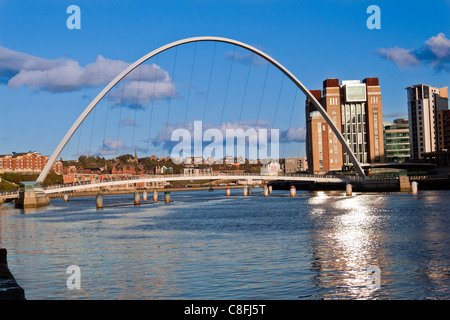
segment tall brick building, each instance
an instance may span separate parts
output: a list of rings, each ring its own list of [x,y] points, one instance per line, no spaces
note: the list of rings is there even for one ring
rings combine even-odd
[[[327,79],[323,81],[323,90],[311,90],[311,92],[323,107],[339,129],[361,164],[382,162],[384,158],[384,150],[381,93],[378,78],[366,78],[362,82],[358,80],[344,81],[340,83],[338,79]],[[342,146],[321,114],[313,105],[308,98],[305,105],[307,132],[306,144],[308,160],[308,168],[310,172],[319,173],[341,170],[353,166],[348,156],[343,150]]]

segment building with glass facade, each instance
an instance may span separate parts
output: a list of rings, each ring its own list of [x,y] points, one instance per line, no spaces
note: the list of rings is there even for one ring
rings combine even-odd
[[[367,78],[362,81],[358,80],[345,80],[340,83],[338,79],[326,79],[323,83],[323,90],[312,90],[311,92],[326,110],[332,120],[338,127],[360,163],[365,164],[384,162],[384,147],[382,114],[381,93],[378,78]],[[349,169],[353,166],[348,156],[343,150],[337,138],[320,113],[316,110],[308,98],[305,106],[307,130],[306,145],[308,159],[308,170],[315,173]]]
[[[409,122],[408,119],[396,119],[391,123],[384,123],[384,135],[385,157],[386,162],[400,163],[409,160],[410,156]]]

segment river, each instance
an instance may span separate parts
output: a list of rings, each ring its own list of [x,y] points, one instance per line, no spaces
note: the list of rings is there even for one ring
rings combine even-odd
[[[142,201],[140,206],[134,206],[132,195],[105,196],[104,205],[124,205],[96,209],[94,197],[51,200],[51,206],[26,211],[17,209],[9,203],[0,208],[0,246],[8,249],[9,268],[29,299],[275,299],[292,300],[341,299],[450,299],[450,191],[419,191],[418,195],[403,193],[355,193],[348,198],[344,192],[319,192],[297,191],[297,197],[289,198],[289,191],[274,190],[268,197],[263,197],[262,189],[254,189],[252,195],[243,198],[241,189],[232,189],[230,198],[225,196],[225,190],[172,192],[170,204],[164,204],[162,193],[158,202]],[[80,289],[69,289],[67,268],[73,265],[79,266]]]

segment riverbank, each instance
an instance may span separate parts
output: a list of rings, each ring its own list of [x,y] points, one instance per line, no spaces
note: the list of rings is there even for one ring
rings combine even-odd
[[[0,300],[25,300],[25,294],[24,289],[19,286],[14,277],[10,271],[8,267],[7,258],[7,250],[4,248],[0,248]]]

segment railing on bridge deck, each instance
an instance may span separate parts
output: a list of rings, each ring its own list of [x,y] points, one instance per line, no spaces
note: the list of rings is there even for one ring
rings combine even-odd
[[[19,194],[19,190],[16,190],[14,191],[0,192],[0,197],[4,197],[12,195],[17,195]]]
[[[263,179],[272,180],[276,180],[277,177],[283,178],[284,177],[292,177],[313,178],[310,180],[319,179],[340,179],[343,181],[359,181],[359,177],[355,175],[328,175],[306,174],[289,174],[267,175],[263,175],[255,173],[200,173],[198,174],[171,174],[157,175],[135,176],[123,176],[119,178],[108,178],[100,180],[88,181],[82,181],[70,183],[54,185],[43,187],[44,190],[50,190],[78,186],[121,181],[131,181],[151,179],[187,178],[185,179],[188,180],[194,177],[206,177],[217,176],[226,178],[227,177],[236,177],[249,178],[254,177],[258,180]]]

